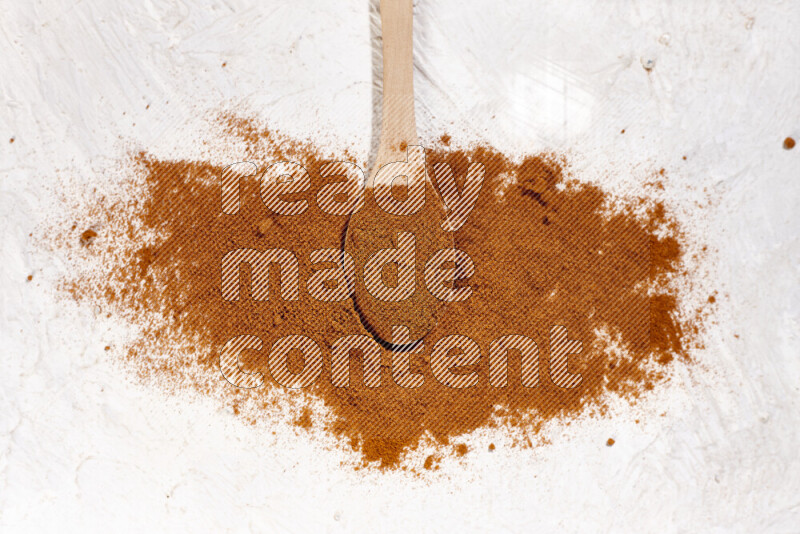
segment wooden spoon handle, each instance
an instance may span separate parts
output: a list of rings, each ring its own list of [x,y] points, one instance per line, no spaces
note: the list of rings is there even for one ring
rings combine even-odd
[[[382,30],[383,66],[383,80],[382,119],[379,149],[379,160],[381,155],[388,156],[397,152],[406,152],[399,147],[417,143],[417,138],[414,107],[413,74],[413,7],[412,0],[381,0],[380,9]]]
[[[414,112],[412,22],[413,7],[412,0],[381,0],[381,17],[383,40],[383,104],[380,139],[377,156],[367,181],[366,198],[375,198],[350,217],[343,245],[356,264],[364,267],[364,280],[355,282],[353,297],[354,307],[367,331],[385,347],[417,343],[436,326],[444,304],[425,288],[424,258],[429,258],[440,250],[453,248],[453,237],[440,226],[445,214],[444,207],[425,170],[425,155],[422,148],[408,149],[418,143]],[[404,201],[394,197],[391,189],[397,177],[405,177],[408,195]],[[385,281],[383,268],[390,263],[396,266],[396,280],[391,285]],[[408,327],[407,340],[395,339],[394,326]]]

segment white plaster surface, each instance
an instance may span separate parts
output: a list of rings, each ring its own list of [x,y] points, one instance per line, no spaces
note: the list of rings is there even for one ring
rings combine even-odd
[[[366,158],[372,137],[376,32],[369,1],[243,1],[1,0],[0,5],[0,489],[0,532],[578,532],[800,532],[800,216],[800,149],[783,150],[783,137],[800,135],[800,4],[789,0],[419,1],[415,8],[416,98],[420,133],[429,141],[448,131],[457,143],[483,139],[516,153],[568,148],[579,176],[618,190],[636,189],[659,167],[668,169],[665,196],[710,255],[698,264],[698,301],[717,290],[719,309],[693,366],[677,368],[673,380],[633,408],[620,402],[609,416],[549,427],[549,444],[531,449],[513,449],[487,431],[465,437],[472,453],[443,461],[441,471],[421,477],[340,466],[345,453],[327,446],[323,435],[298,432],[281,420],[246,426],[215,400],[172,396],[134,381],[107,344],[122,342],[121,327],[90,309],[57,299],[52,287],[70,268],[58,252],[41,248],[29,237],[51,219],[64,183],[113,185],[119,178],[117,163],[132,146],[163,156],[229,158],[236,147],[215,145],[207,114],[222,107],[247,110],[291,135],[323,141]]]

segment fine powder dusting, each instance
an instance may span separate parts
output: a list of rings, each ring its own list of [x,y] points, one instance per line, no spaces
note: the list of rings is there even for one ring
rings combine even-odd
[[[186,387],[225,399],[244,421],[256,421],[259,409],[282,402],[298,405],[295,423],[300,428],[321,427],[383,469],[401,466],[404,453],[426,440],[446,446],[456,456],[469,453],[465,445],[449,446],[454,438],[485,426],[513,426],[522,431],[519,446],[529,446],[543,422],[588,411],[602,414],[607,399],[620,396],[632,402],[658,385],[666,384],[669,368],[676,360],[690,361],[689,350],[699,342],[703,312],[681,313],[682,289],[692,286],[684,262],[686,248],[679,225],[662,204],[643,198],[616,198],[594,184],[581,183],[570,175],[568,156],[552,153],[513,159],[486,145],[451,150],[449,135],[427,150],[428,173],[441,161],[451,166],[461,187],[470,162],[483,162],[487,172],[478,200],[466,223],[454,235],[455,247],[470,254],[476,273],[465,283],[474,291],[468,301],[448,303],[420,353],[410,355],[412,370],[424,374],[424,385],[415,389],[400,388],[391,378],[391,353],[384,349],[380,387],[364,387],[361,354],[350,354],[350,387],[336,387],[331,383],[330,348],[339,337],[366,333],[351,300],[323,303],[311,297],[304,286],[314,269],[308,255],[318,248],[340,248],[348,217],[321,212],[315,201],[319,188],[340,178],[321,178],[319,168],[327,160],[352,160],[347,154],[328,154],[308,143],[291,140],[243,118],[224,116],[229,137],[247,146],[248,158],[260,167],[280,159],[301,163],[311,175],[311,188],[290,198],[308,200],[308,210],[297,216],[281,216],[271,213],[260,199],[258,177],[241,177],[241,209],[236,216],[221,212],[220,176],[225,164],[160,159],[142,151],[131,155],[132,176],[113,198],[99,194],[71,217],[77,222],[64,246],[73,248],[85,268],[64,282],[65,294],[91,303],[139,328],[141,334],[119,352],[144,381],[178,391]],[[292,250],[300,265],[300,298],[292,302],[280,298],[278,273],[271,271],[269,300],[254,301],[247,290],[250,274],[244,268],[240,301],[224,301],[220,289],[222,256],[237,248]],[[287,390],[271,380],[267,360],[270,348],[278,338],[298,334],[308,336],[321,347],[326,361],[320,379],[301,392]],[[454,333],[470,337],[481,347],[481,361],[460,371],[479,373],[478,385],[463,390],[443,386],[430,371],[430,350],[438,340]],[[489,384],[488,355],[491,341],[505,334],[523,334],[539,346],[539,386],[522,387],[519,352],[509,353],[508,387],[496,388]],[[264,348],[242,353],[243,371],[264,373],[264,386],[249,390],[238,389],[225,381],[219,370],[219,350],[231,337],[245,334],[260,337]],[[555,325],[567,327],[569,338],[583,343],[581,353],[569,355],[569,371],[583,378],[573,390],[557,387],[549,377],[549,331]],[[289,370],[300,371],[304,363],[295,351],[289,357]],[[430,455],[423,467],[435,468],[437,461]],[[312,408],[325,405],[325,418]],[[664,177],[655,172],[653,187]],[[239,410],[246,403],[256,409]]]

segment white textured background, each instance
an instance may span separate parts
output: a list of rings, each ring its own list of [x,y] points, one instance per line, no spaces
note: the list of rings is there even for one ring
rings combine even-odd
[[[799,149],[782,150],[784,136],[800,137],[800,10],[798,2],[743,0],[420,1],[415,10],[416,95],[420,133],[429,140],[449,131],[457,142],[482,139],[515,153],[568,147],[581,178],[624,189],[641,183],[653,169],[668,169],[666,196],[712,254],[696,268],[706,282],[696,298],[718,291],[719,310],[694,368],[677,368],[673,381],[634,408],[620,403],[609,417],[547,428],[550,444],[530,450],[509,449],[498,436],[480,432],[467,438],[472,451],[462,459],[444,460],[441,471],[424,478],[339,467],[345,453],[328,450],[323,436],[298,432],[280,421],[245,427],[216,401],[170,397],[135,382],[103,346],[120,341],[119,327],[90,310],[56,300],[51,287],[68,267],[58,253],[37,248],[28,236],[52,218],[53,201],[66,181],[113,184],[120,175],[115,163],[131,146],[181,158],[230,153],[231,147],[217,146],[206,114],[221,107],[247,109],[289,134],[324,141],[366,157],[372,136],[376,31],[368,2],[45,0],[0,1],[0,425],[0,532],[80,531],[440,532],[629,531],[800,532],[800,284]],[[649,74],[641,65],[647,59],[656,63]]]

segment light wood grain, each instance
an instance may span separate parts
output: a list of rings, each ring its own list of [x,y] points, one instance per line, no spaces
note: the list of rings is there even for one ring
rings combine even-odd
[[[415,116],[413,76],[413,9],[412,0],[382,0],[380,4],[381,16],[383,62],[383,87],[381,128],[378,153],[375,167],[369,175],[374,179],[375,172],[382,164],[403,159],[406,151],[400,148],[418,143]]]

